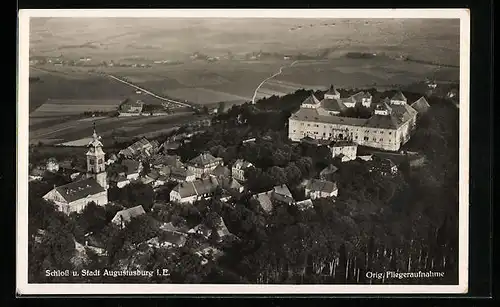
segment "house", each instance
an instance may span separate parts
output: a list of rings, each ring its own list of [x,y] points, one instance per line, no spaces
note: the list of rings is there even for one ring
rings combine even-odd
[[[115,182],[117,187],[120,188],[122,188],[129,184],[130,184],[130,180],[123,174],[119,174],[117,177]]]
[[[126,148],[119,151],[118,155],[131,159],[132,158],[136,158],[140,156],[141,155],[150,156],[157,152],[158,148],[159,147],[157,142],[153,141],[154,142],[148,142],[150,141],[145,138],[143,138],[138,141],[134,143]]]
[[[163,231],[178,232],[183,233],[187,233],[189,229],[185,228],[187,227],[183,227],[173,226],[175,225],[171,222],[167,222],[169,223],[164,223],[161,225],[160,225],[159,229]]]
[[[199,224],[194,227],[188,230],[188,233],[202,236],[206,239],[208,239],[212,233],[212,231],[209,227],[204,224]]]
[[[162,231],[159,235],[146,241],[147,245],[151,247],[159,248],[180,247],[184,246],[187,240],[187,234],[179,232]]]
[[[180,159],[180,157],[176,155],[169,155],[157,154],[151,159],[151,163],[154,168],[160,169],[166,166],[169,167],[182,167],[184,166]]]
[[[111,222],[116,225],[122,228],[124,228],[131,220],[133,218],[137,217],[146,213],[142,205],[139,205],[134,207],[122,210],[116,213]]]
[[[170,201],[174,202],[183,203],[193,203],[198,200],[210,198],[215,192],[219,184],[218,180],[215,177],[211,176],[208,178],[202,179],[198,179],[193,181],[187,182],[182,182],[172,189],[170,193]]]
[[[334,182],[323,180],[313,179],[308,182],[305,188],[305,192],[306,196],[313,200],[319,198],[326,198],[333,197],[338,195],[338,190],[336,182]]]
[[[245,172],[248,168],[253,167],[253,164],[244,160],[240,159],[238,159],[233,165],[231,171],[232,177],[237,180],[243,182],[241,181],[245,181]]]
[[[99,184],[94,178],[91,177],[86,179],[74,182],[72,182],[62,186],[56,187],[43,196],[45,200],[54,202],[60,211],[67,214],[74,212],[81,212],[90,202],[94,202],[98,205],[103,206],[108,203],[107,189]]]
[[[210,174],[212,175],[219,179],[231,177],[231,170],[225,166],[224,166],[221,164],[220,163]]]
[[[150,185],[154,188],[160,187],[159,186],[163,185],[167,182],[168,178],[166,176],[162,175],[157,171],[156,170],[152,170],[143,178],[142,179],[145,184],[152,184]]]
[[[142,164],[138,161],[133,160],[129,159],[124,159],[121,163],[126,169],[125,175],[128,180],[135,180],[139,178],[140,173],[142,170]]]
[[[311,199],[305,199],[307,200],[298,201],[293,204],[298,208],[298,209],[302,211],[313,208],[314,207],[313,203]]]
[[[293,196],[288,188],[285,184],[279,186],[275,186],[272,191],[272,199],[275,201],[287,204],[290,204],[294,202]]]
[[[232,193],[243,193],[244,189],[244,188],[238,181],[233,178],[227,177],[225,177],[220,179],[221,187],[225,190]]]
[[[269,213],[273,210],[272,194],[272,190],[270,191],[264,192],[256,194],[252,196],[252,199],[256,201],[264,211],[264,212]]]
[[[319,178],[322,180],[328,180],[338,169],[337,167],[331,164],[325,168],[322,170],[321,170],[319,174]]]
[[[354,143],[350,141],[346,141],[345,140],[341,141],[335,141],[331,143],[328,147],[332,153],[332,157],[335,158],[337,157],[341,159],[342,162],[351,161],[351,160],[355,160],[357,155],[357,144]]]
[[[387,158],[383,159],[378,159],[378,158],[371,161],[370,172],[376,171],[385,176],[392,175],[396,174],[398,170],[397,166],[392,160]]]
[[[223,158],[215,157],[209,153],[202,153],[188,162],[187,165],[189,170],[194,174],[196,178],[201,178],[205,174],[210,174],[215,168],[223,163]]]
[[[53,173],[57,172],[59,169],[59,165],[56,159],[54,158],[49,158],[47,161],[46,166],[46,170]]]
[[[195,176],[189,169],[182,167],[174,167],[170,168],[170,175],[169,180],[180,183],[183,182],[189,182],[194,181],[196,177]]]

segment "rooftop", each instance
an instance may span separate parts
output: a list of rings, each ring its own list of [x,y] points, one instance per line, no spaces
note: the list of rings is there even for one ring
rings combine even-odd
[[[232,167],[238,169],[244,169],[253,166],[253,164],[247,161],[240,159],[238,159],[233,165]]]
[[[421,97],[413,103],[412,102],[411,107],[417,111],[418,113],[422,113],[426,111],[430,108],[430,106],[426,99],[423,96]]]
[[[321,191],[326,193],[330,193],[335,191],[336,189],[337,191],[337,186],[335,182],[328,181],[324,180],[312,179],[312,180],[308,182],[306,188],[313,191]]]
[[[403,101],[405,101],[406,103],[407,99],[401,91],[397,91],[399,92],[396,92],[394,96],[390,99],[392,100]]]
[[[130,222],[131,219],[138,216],[142,215],[146,213],[141,205],[123,210],[120,211],[116,213],[115,217],[112,219],[114,220],[118,219],[118,221]]]
[[[197,166],[205,166],[209,164],[215,163],[221,160],[221,158],[217,158],[212,155],[209,153],[203,153],[201,154],[189,161],[190,164]]]
[[[94,195],[106,191],[101,185],[100,186],[94,178],[88,178],[83,180],[72,182],[65,185],[61,186],[55,188],[68,203],[84,198],[90,195]]]

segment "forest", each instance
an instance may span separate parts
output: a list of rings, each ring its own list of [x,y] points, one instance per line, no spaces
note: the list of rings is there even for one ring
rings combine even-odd
[[[233,106],[228,112],[214,116],[212,126],[175,151],[185,161],[206,150],[224,159],[225,164],[230,164],[239,158],[252,162],[256,166],[247,172],[247,192],[228,205],[216,199],[196,202],[193,206],[171,204],[165,201],[170,190],[154,192],[139,184],[120,191],[112,190],[109,197],[126,208],[141,203],[150,211],[124,229],[117,229],[108,223],[119,208],[89,206],[81,213],[64,216],[40,198],[52,186],[52,182],[30,183],[29,215],[30,243],[30,278],[38,282],[47,281],[40,273],[47,268],[72,268],[70,261],[74,250],[73,238],[79,241],[86,232],[99,233],[108,253],[108,257],[94,257],[89,266],[112,269],[119,266],[120,260],[130,256],[129,246],[155,234],[157,222],[169,222],[187,227],[203,222],[213,227],[214,216],[221,216],[230,232],[237,236],[238,240],[219,243],[214,239],[210,242],[225,253],[222,257],[203,266],[193,251],[198,241],[190,239],[185,246],[166,251],[159,249],[146,254],[139,259],[146,268],[168,267],[172,273],[169,277],[156,278],[140,282],[213,283],[279,283],[302,284],[308,283],[373,284],[458,284],[458,137],[459,133],[458,110],[454,105],[440,98],[429,97],[430,110],[418,118],[416,131],[404,149],[424,153],[428,162],[417,169],[403,161],[396,176],[386,176],[370,171],[361,160],[342,163],[329,158],[324,148],[293,144],[287,140],[287,118],[311,92],[300,90],[290,95],[265,99],[254,105]],[[334,175],[339,187],[338,198],[313,200],[314,208],[302,211],[293,206],[277,205],[271,214],[267,214],[250,198],[252,194],[268,190],[281,182],[289,185],[295,198],[301,199],[299,184],[304,178],[310,178],[329,163],[340,167]],[[366,272],[444,272],[443,278],[368,279]],[[34,235],[39,228],[46,231],[41,243],[36,244]],[[373,98],[391,96],[391,92],[381,93],[371,90]],[[412,101],[419,98],[417,94],[403,93]],[[256,142],[242,143],[248,138],[256,138]]]

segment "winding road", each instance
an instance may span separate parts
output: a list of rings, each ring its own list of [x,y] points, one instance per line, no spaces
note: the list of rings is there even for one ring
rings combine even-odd
[[[282,73],[284,68],[288,68],[291,67],[298,62],[300,61],[298,60],[295,61],[288,65],[281,66],[278,72],[263,80],[258,86],[254,92],[254,94],[252,98],[252,104],[256,104],[255,103],[256,96],[260,88],[269,80],[274,78]]]
[[[160,96],[149,91],[145,89],[131,83],[115,76],[107,74],[104,74],[107,76],[115,80],[135,88],[136,89],[141,91],[146,94],[161,100],[187,107],[193,107],[192,105],[179,101],[174,100]]]

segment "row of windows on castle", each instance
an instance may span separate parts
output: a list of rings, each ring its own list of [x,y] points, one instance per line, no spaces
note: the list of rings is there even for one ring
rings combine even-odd
[[[331,138],[346,139],[349,137],[355,141],[361,140],[366,141],[370,141],[370,137],[373,142],[378,142],[391,141],[396,142],[397,140],[393,134],[394,130],[382,130],[368,129],[364,130],[364,133],[370,134],[370,136],[365,135],[363,136],[357,134],[363,133],[363,129],[361,128],[350,128],[355,131],[348,131],[344,137],[344,133],[327,132],[311,131],[307,131],[301,130],[300,133],[304,136],[311,136],[315,138],[318,136],[322,138]],[[377,134],[382,136],[389,135],[388,139],[384,139],[384,137],[377,137]],[[320,127],[320,124],[313,124],[314,127]],[[327,126],[323,124],[323,128],[327,128]],[[293,134],[297,132],[297,130],[293,130]],[[304,122],[299,124],[303,127]],[[307,126],[311,126],[311,124],[307,124]]]

